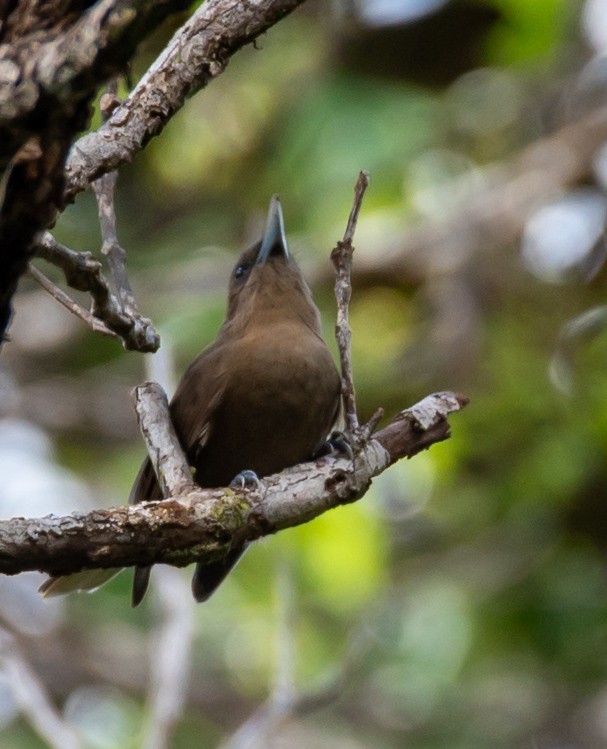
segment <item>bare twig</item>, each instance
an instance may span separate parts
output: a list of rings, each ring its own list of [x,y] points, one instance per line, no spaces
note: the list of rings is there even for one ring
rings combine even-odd
[[[132,393],[141,432],[161,487],[163,497],[178,497],[195,490],[189,466],[171,422],[166,393],[156,382],[147,382],[136,387]]]
[[[118,175],[116,170],[93,182],[92,186],[97,202],[102,238],[101,253],[107,257],[108,263],[123,310],[135,317],[139,315],[134,297],[126,271],[126,252],[117,239],[116,220],[114,205],[114,196]]]
[[[338,308],[337,312],[336,335],[341,364],[342,392],[346,425],[346,432],[354,447],[359,447],[361,442],[360,427],[357,414],[351,359],[351,331],[349,323],[349,306],[352,288],[351,280],[353,247],[352,242],[364,194],[369,184],[369,176],[367,172],[361,170],[355,188],[355,197],[343,240],[338,242],[331,254],[331,259],[334,265],[336,274],[335,285],[335,293]]]
[[[111,292],[107,281],[102,272],[101,264],[88,253],[79,253],[58,243],[50,233],[44,232],[38,239],[36,246],[36,255],[61,268],[65,275],[67,284],[75,289],[91,293],[93,301],[91,314],[120,338],[127,349],[150,352],[156,351],[159,345],[159,337],[152,324],[148,319],[140,316],[133,316],[123,309],[117,299]]]
[[[0,630],[0,661],[7,673],[9,685],[22,712],[32,727],[51,749],[83,749],[83,745],[75,732],[58,713],[41,681],[31,668],[14,637],[4,630]]]
[[[278,569],[276,599],[276,658],[272,688],[268,698],[238,729],[223,745],[221,749],[261,749],[266,746],[282,725],[292,714],[298,697],[295,686],[294,597],[292,576],[287,561],[282,559]]]
[[[194,604],[190,592],[190,586],[179,571],[161,565],[156,571],[155,599],[159,604],[160,618],[158,630],[152,640],[150,653],[151,679],[142,744],[142,749],[167,749],[171,744],[171,736],[174,726],[181,716],[187,695],[191,668],[191,650],[193,634],[193,614]]]
[[[409,457],[437,442],[449,438],[448,414],[459,410],[468,402],[465,397],[446,392],[432,395],[413,408],[404,411],[359,450],[353,468],[351,461],[329,457],[297,466],[265,479],[259,490],[243,492],[223,489],[191,491],[188,495],[112,509],[37,519],[15,518],[0,522],[0,572],[11,574],[36,569],[55,575],[90,569],[164,563],[181,566],[197,561],[212,561],[225,555],[229,548],[308,521],[331,508],[361,499],[373,478],[401,457]],[[152,452],[160,455],[162,451],[155,446]]]
[[[140,317],[138,308],[128,277],[126,269],[126,252],[117,239],[116,218],[114,205],[115,189],[119,173],[115,170],[94,181],[92,186],[97,202],[102,238],[102,254],[106,256],[115,287],[123,310],[132,317],[136,319]],[[117,78],[107,84],[107,91],[101,98],[100,106],[104,122],[108,120],[114,110],[121,104],[117,96]]]
[[[130,95],[100,129],[81,138],[73,147],[67,162],[66,171],[68,179],[65,195],[69,201],[94,179],[126,162],[130,162],[149,140],[160,133],[173,115],[181,108],[187,99],[221,74],[227,66],[233,54],[265,32],[305,0],[209,0],[200,6],[184,26],[177,31],[173,38]]]
[[[80,318],[94,331],[120,340],[119,336],[111,330],[102,322],[88,311],[82,307],[34,266],[31,263],[28,270],[30,276],[46,291],[58,302],[70,312]]]
[[[117,170],[101,177],[91,184],[96,197],[102,236],[102,243],[101,252],[108,258],[108,263],[123,313],[133,320],[135,325],[147,327],[152,325],[151,321],[140,314],[136,300],[129,281],[126,269],[126,252],[119,242],[117,236],[114,203],[115,188],[118,177]]]

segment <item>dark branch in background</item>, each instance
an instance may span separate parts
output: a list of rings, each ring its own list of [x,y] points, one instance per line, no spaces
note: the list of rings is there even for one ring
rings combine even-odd
[[[0,573],[11,574],[36,569],[52,574],[63,574],[85,569],[128,566],[163,562],[181,567],[195,561],[209,561],[225,555],[231,545],[253,540],[308,521],[329,509],[355,501],[363,496],[373,478],[401,458],[410,457],[433,444],[448,438],[450,433],[447,415],[462,408],[468,402],[464,396],[446,392],[429,396],[412,408],[404,411],[388,426],[376,434],[355,456],[354,462],[343,459],[327,458],[301,465],[265,479],[261,488],[253,492],[237,492],[229,490],[197,490],[181,497],[106,510],[37,519],[14,518],[0,522]],[[149,401],[146,419],[157,420],[168,418],[166,407],[157,401]]]
[[[76,134],[87,127],[91,112],[90,107],[100,85],[123,70],[139,42],[167,16],[188,6],[185,0],[103,0],[84,10],[77,1],[50,0],[39,15],[30,3],[16,3],[4,14],[0,50],[0,167],[4,172],[0,194],[0,250],[4,256],[0,269],[0,341],[10,322],[12,297],[33,253],[36,233],[51,226],[67,201],[97,178],[129,160],[163,127],[189,96],[222,72],[233,54],[305,1],[301,0],[210,0],[202,5],[140,83],[133,94],[98,132],[84,138],[72,152],[68,168],[70,187],[65,192],[65,159]]]
[[[125,348],[139,351],[152,352],[157,350],[159,343],[159,337],[150,321],[140,316],[134,317],[123,310],[119,302],[111,291],[107,279],[103,276],[101,264],[88,253],[77,252],[58,243],[50,233],[46,232],[39,237],[35,247],[37,256],[61,268],[64,272],[67,284],[77,290],[91,293],[92,300],[91,314],[93,318],[92,327],[98,319],[112,333],[122,339]]]
[[[205,86],[225,70],[232,55],[302,4],[305,0],[259,0],[253,3],[240,0],[209,0],[200,6],[184,26],[177,31],[173,38],[130,95],[114,112],[107,122],[95,132],[86,135],[75,143],[66,165],[67,182],[66,199],[70,200],[94,179],[132,160],[151,138],[159,134],[171,118],[184,104],[187,99]]]
[[[367,172],[361,171],[356,184],[354,202],[343,239],[339,241],[331,253],[331,258],[336,272],[335,287],[335,294],[337,302],[337,311],[336,336],[340,356],[342,387],[342,395],[347,435],[354,447],[359,447],[361,437],[356,405],[351,360],[351,331],[349,323],[349,306],[352,288],[351,282],[352,272],[353,239],[364,194],[369,184],[369,176]]]
[[[3,259],[0,269],[0,336],[4,335],[11,316],[11,299],[33,253],[33,240],[37,232],[49,226],[63,206],[64,162],[73,139],[88,124],[91,103],[100,83],[121,70],[132,55],[137,45],[163,18],[187,5],[184,0],[103,0],[83,10],[81,3],[50,0],[42,10],[30,3],[13,3],[4,15],[0,51],[0,168],[4,171],[2,197],[0,208],[0,249]]]

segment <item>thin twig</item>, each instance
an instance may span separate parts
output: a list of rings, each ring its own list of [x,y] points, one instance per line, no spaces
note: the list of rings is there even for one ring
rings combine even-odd
[[[351,360],[351,331],[349,323],[349,306],[352,288],[352,257],[354,248],[352,242],[364,194],[369,184],[369,174],[361,170],[355,188],[355,196],[343,240],[339,241],[331,253],[331,259],[335,268],[335,294],[337,302],[337,312],[336,335],[341,364],[342,392],[346,425],[346,434],[355,448],[360,447],[362,437],[357,412]]]
[[[223,743],[221,749],[261,749],[267,745],[294,712],[298,703],[298,696],[295,684],[295,649],[294,630],[295,626],[294,613],[294,596],[292,575],[287,560],[281,560],[276,581],[276,660],[271,691],[266,701],[250,715],[237,731]]]
[[[72,727],[68,725],[58,712],[40,680],[31,668],[14,637],[4,630],[0,630],[0,660],[8,677],[8,681],[16,701],[25,717],[32,727],[50,749],[83,749],[83,745]]]
[[[36,244],[36,255],[61,268],[64,273],[69,286],[79,291],[90,292],[92,299],[91,314],[121,339],[125,348],[145,352],[152,352],[158,350],[160,339],[150,320],[140,316],[134,316],[123,310],[116,297],[112,294],[107,281],[102,272],[101,264],[88,253],[77,252],[59,244],[49,232],[45,232],[40,235]]]
[[[179,570],[160,565],[155,572],[155,599],[159,604],[160,619],[157,631],[152,639],[149,657],[151,670],[147,712],[143,730],[142,749],[166,749],[171,746],[171,738],[174,728],[182,714],[187,697],[191,668],[191,654],[193,634],[193,616],[194,604],[190,592],[190,587]]]
[[[121,340],[119,336],[111,330],[101,321],[87,310],[82,307],[34,266],[30,263],[28,270],[30,276],[46,291],[58,302],[70,312],[84,321],[93,331]]]
[[[118,172],[114,170],[94,181],[92,187],[97,201],[102,240],[101,252],[107,259],[110,270],[123,310],[131,316],[136,318],[140,316],[138,308],[126,270],[126,263],[127,253],[118,240],[116,226],[116,218],[114,205],[115,197],[115,190],[118,178]],[[114,110],[121,104],[117,96],[117,79],[115,78],[107,84],[107,91],[101,98],[100,106],[104,123],[108,120]]]
[[[379,407],[372,416],[366,424],[362,425],[361,429],[362,439],[364,440],[368,440],[374,431],[380,421],[384,415],[384,409],[381,407]]]
[[[116,228],[116,218],[114,206],[115,187],[118,179],[118,173],[113,171],[93,182],[92,187],[97,201],[102,240],[101,252],[107,259],[110,270],[123,310],[134,317],[139,315],[138,309],[126,270],[126,252],[118,240]]]
[[[97,201],[102,240],[101,252],[106,257],[122,309],[123,313],[136,320],[142,319],[126,270],[126,263],[127,253],[118,240],[116,225],[116,217],[114,204],[115,198],[115,190],[119,173],[115,170],[104,175],[92,183],[92,188]],[[101,108],[104,121],[107,121],[120,102],[117,96],[117,78],[108,83],[107,92],[102,98]]]

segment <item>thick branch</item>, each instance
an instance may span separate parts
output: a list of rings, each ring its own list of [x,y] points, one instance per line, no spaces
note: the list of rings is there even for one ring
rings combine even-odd
[[[0,269],[0,335],[4,334],[10,320],[12,296],[33,252],[33,240],[37,232],[49,226],[64,205],[64,165],[69,148],[78,132],[87,127],[90,115],[90,104],[100,83],[113,74],[121,71],[141,39],[167,15],[180,10],[185,0],[101,0],[83,9],[83,3],[50,1],[45,3],[10,3],[4,17],[0,50],[0,170],[4,170],[0,195],[0,247],[3,259]]]
[[[84,136],[73,147],[66,165],[67,182],[66,197],[69,201],[93,180],[126,162],[130,162],[149,140],[160,133],[173,115],[182,107],[186,99],[204,87],[225,70],[233,54],[256,38],[305,1],[303,0],[207,0],[176,34],[130,95],[99,130]]]
[[[461,408],[468,402],[465,397],[446,392],[429,396],[411,409],[404,411],[387,427],[379,432],[355,456],[355,461],[327,458],[301,465],[265,479],[260,488],[253,492],[239,492],[223,489],[194,491],[184,497],[61,517],[49,516],[39,519],[16,518],[0,522],[0,572],[11,574],[34,569],[53,574],[71,573],[84,568],[118,567],[162,562],[181,567],[194,561],[209,561],[223,556],[233,544],[240,544],[308,521],[329,509],[360,499],[365,494],[373,478],[401,457],[409,457],[437,442],[449,438],[448,414]]]
[[[167,15],[184,8],[184,0],[101,0],[82,11],[82,4],[49,0],[41,12],[35,3],[14,3],[4,22],[0,58],[0,169],[6,169],[0,190],[0,245],[4,260],[0,268],[0,336],[5,332],[10,320],[12,296],[33,252],[35,234],[51,225],[67,200],[91,181],[133,157],[153,135],[158,134],[186,98],[224,70],[230,56],[305,0],[211,0],[205,2],[136,88],[137,97],[130,97],[98,132],[86,137],[73,151],[67,172],[73,182],[65,194],[65,159],[75,135],[88,125],[91,101],[101,83],[123,70],[139,41]]]
[[[135,388],[132,394],[134,401],[140,429],[161,487],[163,497],[182,496],[195,490],[189,466],[174,429],[169,413],[167,397],[161,386],[154,382],[147,382]]]
[[[0,152],[6,159],[20,136],[22,143],[30,134],[31,123],[44,118],[49,107],[54,104],[61,109],[91,93],[113,71],[117,73],[132,54],[139,40],[167,14],[177,12],[188,5],[184,0],[101,0],[82,11],[79,3],[47,3],[43,14],[37,17],[31,3],[16,4],[9,15],[4,36],[6,43],[0,44],[0,69],[3,74],[0,86]]]

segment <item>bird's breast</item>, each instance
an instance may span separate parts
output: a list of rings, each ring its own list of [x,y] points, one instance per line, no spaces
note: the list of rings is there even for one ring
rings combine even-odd
[[[252,333],[233,345],[226,363],[226,385],[221,401],[213,418],[208,442],[201,457],[200,480],[207,485],[222,485],[229,482],[240,471],[250,469],[262,476],[309,459],[325,439],[334,422],[339,402],[340,380],[331,355],[321,338],[305,326],[278,325]]]

